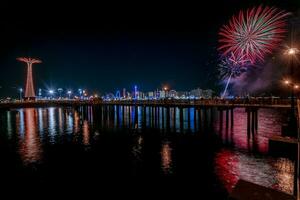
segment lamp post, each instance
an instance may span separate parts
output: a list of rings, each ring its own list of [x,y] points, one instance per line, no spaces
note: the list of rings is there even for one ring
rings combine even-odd
[[[19,97],[20,101],[22,101],[22,97],[23,89],[21,87],[19,90]]]
[[[54,92],[54,90],[49,90],[50,99],[53,98]]]
[[[166,86],[164,87],[163,88],[165,94],[165,98],[169,97],[168,96],[167,92],[168,94],[168,87]]]
[[[88,95],[87,91],[85,90],[83,90],[83,98],[85,101]]]
[[[297,123],[295,113],[295,89],[298,89],[299,86],[295,84],[294,75],[294,65],[295,59],[299,51],[297,48],[288,48],[285,54],[288,56],[290,64],[290,75],[291,81],[285,81],[286,84],[291,85],[291,104],[290,123],[290,131],[292,131],[293,132],[292,135],[294,136],[294,131],[296,134],[297,130]]]
[[[59,96],[60,100],[62,98],[62,94],[63,90],[62,88],[58,88]]]
[[[290,75],[291,81],[287,81],[284,83],[292,85],[291,86],[291,109],[289,125],[290,126],[289,131],[291,131],[291,136],[296,137],[297,139],[298,152],[297,153],[297,158],[295,162],[294,182],[294,187],[293,192],[295,196],[299,199],[298,185],[299,181],[299,163],[300,149],[299,138],[300,140],[299,133],[299,132],[297,128],[297,119],[295,115],[295,89],[299,89],[299,86],[295,84],[294,75],[294,68],[295,60],[299,51],[297,48],[290,48],[286,50],[286,54],[289,58],[290,66]]]
[[[79,94],[80,98],[81,100],[82,98],[82,91],[83,93],[82,89],[78,89]]]
[[[70,101],[71,97],[72,91],[70,90],[67,91],[67,93]]]
[[[298,194],[298,182],[299,164],[300,148],[300,144],[299,146],[300,138],[299,131],[297,128],[297,119],[294,112],[295,110],[295,104],[293,104],[293,100],[292,98],[291,100],[291,114],[289,123],[290,128],[289,131],[292,131],[292,136],[297,138],[297,144],[298,148],[297,155],[298,153],[297,158],[294,165],[295,166],[294,179],[294,188],[293,192],[296,197]],[[297,84],[289,80],[285,80],[284,83],[286,85],[291,87],[292,94],[296,91],[294,90],[299,90],[300,86]],[[299,111],[299,102],[298,104],[298,113]],[[293,96],[291,97],[293,98]],[[300,199],[299,197],[298,199]]]
[[[39,99],[42,99],[42,89],[39,89],[38,92]]]

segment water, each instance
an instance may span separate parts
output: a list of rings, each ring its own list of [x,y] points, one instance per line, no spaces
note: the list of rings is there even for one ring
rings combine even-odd
[[[199,196],[208,195],[212,198],[226,198],[240,177],[241,178],[265,186],[277,189],[291,194],[293,189],[294,161],[288,158],[274,157],[268,155],[268,138],[276,134],[280,134],[281,126],[285,121],[285,114],[280,110],[260,109],[258,115],[258,131],[248,140],[247,133],[247,116],[244,109],[234,109],[234,126],[226,127],[224,112],[223,121],[218,110],[197,110],[185,108],[181,114],[180,108],[156,108],[150,107],[110,106],[110,107],[48,108],[26,108],[0,112],[0,150],[1,162],[0,173],[4,180],[11,183],[43,185],[50,186],[57,183],[69,185],[92,185],[95,181],[99,184],[106,185],[112,184],[116,190],[123,184],[129,184],[134,188],[144,185],[143,190],[156,191],[175,195],[183,193],[194,194]]]

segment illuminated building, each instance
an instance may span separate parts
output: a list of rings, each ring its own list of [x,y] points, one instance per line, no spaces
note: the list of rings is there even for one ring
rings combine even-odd
[[[177,97],[177,92],[174,90],[170,90],[169,93],[169,97],[172,97],[173,98]]]
[[[120,93],[119,89],[118,91],[117,89],[115,97],[116,99],[120,99],[121,98]]]
[[[154,96],[154,92],[148,92],[148,96],[151,100]]]
[[[205,90],[203,90],[203,96],[202,94],[203,98],[208,99],[213,97],[213,91],[209,89]]]
[[[163,90],[162,89],[159,93],[159,98],[165,98],[166,96],[166,92]]]
[[[190,98],[191,97],[200,98],[208,99],[212,98],[213,94],[213,91],[209,89],[205,90],[198,88],[193,90],[192,89],[189,93]]]
[[[125,100],[126,97],[126,88],[123,88],[123,92],[122,95]]]
[[[138,90],[136,84],[134,87],[134,98],[137,99],[138,97]]]

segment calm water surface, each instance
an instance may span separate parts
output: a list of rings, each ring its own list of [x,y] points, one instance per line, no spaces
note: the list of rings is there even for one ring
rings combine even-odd
[[[294,162],[289,158],[273,157],[268,154],[268,140],[271,136],[280,134],[281,126],[285,121],[285,114],[280,110],[260,109],[258,115],[258,131],[251,137],[247,138],[247,116],[244,109],[234,109],[234,127],[226,125],[226,116],[221,117],[217,110],[205,110],[183,109],[182,115],[179,108],[155,108],[149,107],[111,106],[98,108],[89,107],[69,108],[26,108],[0,112],[0,133],[1,163],[0,172],[5,179],[12,183],[27,183],[50,184],[59,182],[63,184],[88,184],[96,181],[99,185],[108,180],[118,183],[127,183],[136,181],[136,186],[152,180],[153,184],[149,190],[163,189],[167,193],[171,187],[173,194],[186,192],[204,195],[209,195],[213,198],[225,198],[240,178],[262,185],[280,190],[292,194],[293,182]]]

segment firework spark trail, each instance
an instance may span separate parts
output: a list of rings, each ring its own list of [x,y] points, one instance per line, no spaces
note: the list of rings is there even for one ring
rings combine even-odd
[[[231,55],[226,57],[222,58],[218,66],[219,66],[220,78],[224,80],[225,79],[227,79],[232,73],[232,75],[234,78],[239,76],[244,72],[245,72],[250,62],[250,61],[245,59],[242,57],[234,57],[236,56],[232,53]]]
[[[225,95],[226,95],[227,91],[231,78],[233,74],[234,73],[231,73],[227,81],[225,88],[221,97],[221,99],[224,99]]]
[[[250,60],[252,64],[256,63],[258,61],[263,61],[266,55],[272,53],[275,48],[281,43],[285,35],[284,33],[287,32],[286,27],[286,19],[291,14],[273,7],[266,7],[261,6],[257,7],[254,7],[245,11],[240,11],[238,15],[233,16],[227,25],[224,25],[221,29],[219,33],[220,39],[219,38],[220,47],[217,49],[225,56],[232,53],[237,57],[245,57],[245,59]]]
[[[225,88],[221,97],[223,99],[225,96],[231,80],[232,78],[236,78],[240,76],[245,72],[246,72],[248,64],[250,61],[247,60],[242,57],[236,57],[232,52],[231,56],[225,57],[222,59],[219,65],[220,78],[224,80],[226,80],[227,79]]]

